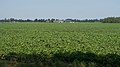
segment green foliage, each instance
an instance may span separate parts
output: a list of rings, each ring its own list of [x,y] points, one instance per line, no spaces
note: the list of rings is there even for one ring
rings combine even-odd
[[[67,65],[76,67],[79,66],[87,67],[90,66],[96,67],[96,65],[100,65],[112,67],[112,66],[116,65],[116,67],[120,64],[120,39],[120,25],[118,24],[114,24],[90,23],[72,23],[74,24],[68,23],[0,23],[0,59],[2,60],[15,61],[23,63],[33,63],[35,62],[37,64],[46,65],[47,64],[49,66],[53,65],[57,66],[57,64],[62,66]]]
[[[120,17],[109,17],[105,18],[102,22],[105,23],[120,23]]]

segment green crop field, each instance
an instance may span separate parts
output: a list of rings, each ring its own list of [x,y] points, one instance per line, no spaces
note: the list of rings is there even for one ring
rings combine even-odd
[[[44,63],[40,65],[44,65],[53,66],[51,65],[58,67],[57,64],[60,65],[67,65],[73,67],[80,67],[78,66],[85,67],[100,67],[104,66],[107,67],[111,67],[116,66],[114,67],[119,67],[120,63],[120,24],[118,23],[110,23],[112,24],[106,23],[0,23],[0,55],[1,61],[14,61],[22,63],[38,63],[36,64],[42,63]],[[5,62],[1,62],[1,64],[3,63]],[[58,63],[56,62],[57,60],[58,62]]]

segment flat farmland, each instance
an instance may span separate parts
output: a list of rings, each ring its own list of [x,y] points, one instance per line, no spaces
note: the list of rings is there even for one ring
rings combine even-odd
[[[5,60],[9,61],[12,59],[16,60],[18,62],[28,63],[39,62],[48,62],[48,66],[49,66],[49,62],[54,63],[51,65],[55,65],[54,61],[55,62],[59,60],[62,64],[63,61],[63,65],[69,64],[74,65],[74,60],[76,63],[80,63],[80,65],[85,65],[82,67],[86,67],[88,66],[84,66],[89,63],[94,66],[90,66],[93,67],[96,65],[109,66],[119,66],[120,62],[120,24],[118,23],[74,23],[28,23],[30,22],[26,23],[22,22],[24,23],[0,23],[0,56],[1,60]]]

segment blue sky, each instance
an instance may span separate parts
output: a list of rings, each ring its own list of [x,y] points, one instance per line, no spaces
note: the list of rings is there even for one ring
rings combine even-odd
[[[93,18],[102,18],[110,16],[120,16],[120,0],[0,0],[0,18],[18,18],[27,19],[44,18],[55,18],[62,19],[71,18],[75,19],[74,18],[78,19]]]

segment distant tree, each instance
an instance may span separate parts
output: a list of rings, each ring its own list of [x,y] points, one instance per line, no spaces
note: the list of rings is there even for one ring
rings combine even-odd
[[[53,23],[54,21],[55,23],[55,18],[54,20],[53,18],[49,21]]]
[[[4,22],[8,22],[8,21],[5,17]]]
[[[25,22],[25,20],[19,19],[18,22]]]
[[[104,23],[120,23],[120,17],[108,17],[106,18],[105,18],[101,21]]]
[[[15,19],[14,18],[10,18],[9,21],[11,22],[15,22]]]
[[[34,22],[38,22],[38,19],[35,19]]]
[[[26,22],[32,22],[32,20],[28,19],[27,18]]]

